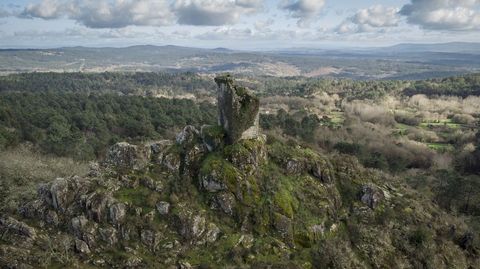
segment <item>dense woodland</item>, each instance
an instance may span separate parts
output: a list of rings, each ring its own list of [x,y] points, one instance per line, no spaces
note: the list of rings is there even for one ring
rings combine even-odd
[[[192,73],[148,73],[144,72],[128,73],[118,73],[106,72],[104,73],[34,73],[14,74],[6,76],[0,76],[0,92],[9,92],[13,91],[30,92],[48,91],[61,92],[106,93],[112,93],[132,95],[148,95],[155,91],[161,90],[171,93],[194,93],[215,92],[216,86],[211,77],[202,76]],[[431,96],[445,95],[466,97],[470,95],[480,96],[480,74],[469,75],[439,79],[411,81],[397,80],[373,80],[369,81],[342,79],[291,77],[284,78],[274,77],[240,77],[240,83],[250,87],[263,96],[281,95],[286,96],[298,96],[302,97],[321,92],[332,94],[338,94],[351,100],[366,99],[373,100],[384,97],[388,94],[395,94],[409,96],[420,94]]]
[[[471,76],[455,77],[440,79],[435,79],[424,81],[418,81],[413,84],[413,87],[404,90],[404,94],[410,96],[417,94],[423,94],[428,96],[437,95],[445,95],[466,97],[471,95],[480,96],[480,75],[469,75]]]
[[[192,73],[146,73],[142,72],[130,73],[118,73],[107,72],[103,73],[31,73],[15,74],[7,76],[0,76],[0,92],[10,91],[31,92],[70,92],[93,93],[97,94],[102,93],[110,93],[134,95],[145,95],[154,90],[163,90],[171,92],[190,92],[201,89],[211,91],[215,91],[215,85],[212,80],[206,79]]]
[[[40,147],[43,152],[63,156],[67,156],[82,160],[92,160],[103,155],[105,149],[110,145],[120,140],[141,141],[172,137],[177,130],[188,124],[201,125],[215,122],[216,116],[216,109],[211,104],[205,103],[195,104],[192,100],[125,96],[110,94],[103,95],[65,92],[38,92],[0,92],[0,148],[14,147],[19,144],[28,141]]]

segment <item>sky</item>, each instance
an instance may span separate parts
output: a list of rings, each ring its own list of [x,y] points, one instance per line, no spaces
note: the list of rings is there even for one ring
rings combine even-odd
[[[402,43],[436,43],[460,41],[467,42],[480,42],[480,0],[272,0],[4,0],[0,0],[0,48],[48,48],[69,46],[120,47],[135,45],[173,45],[212,48],[222,47],[234,49],[261,50],[302,47],[320,48],[387,46]]]

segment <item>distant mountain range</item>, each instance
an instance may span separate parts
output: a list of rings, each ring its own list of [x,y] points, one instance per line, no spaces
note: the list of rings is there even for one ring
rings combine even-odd
[[[142,45],[122,48],[105,48],[72,47],[52,49],[10,49],[0,50],[0,74],[24,72],[65,72],[144,71],[190,72],[207,73],[230,72],[239,74],[276,76],[341,77],[356,79],[419,79],[454,75],[480,71],[480,43],[455,42],[439,44],[401,44],[389,47],[369,48],[318,49],[304,48],[294,48],[264,52],[231,50],[227,48],[208,49],[174,46],[164,46]]]
[[[382,49],[388,51],[409,52],[435,52],[458,53],[469,53],[480,54],[480,43],[456,42],[449,43],[427,44],[400,44],[390,47],[384,48]]]

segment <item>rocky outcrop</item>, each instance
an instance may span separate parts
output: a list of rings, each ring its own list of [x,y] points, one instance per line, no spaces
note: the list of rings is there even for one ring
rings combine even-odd
[[[141,147],[124,142],[120,142],[111,147],[107,154],[106,158],[104,162],[105,165],[113,167],[117,170],[137,170],[141,169],[146,166],[150,159],[151,155],[151,148],[147,146],[143,146]]]
[[[247,88],[235,85],[233,79],[229,75],[226,75],[215,78],[218,88],[219,124],[225,129],[228,144],[232,144],[241,139],[253,139],[258,137],[259,133],[259,99],[252,94]]]
[[[148,145],[150,147],[151,151],[151,158],[152,162],[157,164],[161,164],[165,156],[167,150],[173,143],[173,141],[169,140],[160,140],[162,141],[153,142]]]
[[[88,218],[93,220],[97,222],[101,222],[105,221],[108,215],[108,208],[115,202],[113,198],[109,194],[105,194],[100,192],[95,192],[90,195],[86,196],[84,205]]]
[[[36,235],[37,235],[35,229],[22,222],[15,219],[11,217],[1,217],[0,220],[0,232],[2,235],[9,234],[13,234],[25,237],[31,239],[35,239]]]
[[[202,173],[202,175],[200,175],[200,186],[205,190],[208,192],[218,192],[227,189],[226,180],[229,180],[223,172],[222,167],[218,167],[217,169],[212,169],[207,172],[209,173]]]
[[[126,216],[126,205],[122,203],[116,203],[109,207],[109,219],[112,224],[117,226],[121,224],[125,218]]]
[[[76,238],[85,242],[91,247],[95,246],[97,244],[98,228],[98,224],[94,222],[88,220],[85,216],[82,215],[77,217],[72,218],[70,226],[73,234]]]
[[[274,220],[274,226],[276,229],[280,234],[286,241],[286,242],[291,244],[293,239],[293,231],[292,220],[289,218],[281,214],[277,213],[275,213]]]
[[[217,208],[224,212],[224,213],[228,215],[233,216],[236,205],[236,201],[235,197],[232,193],[228,192],[223,192],[218,194],[217,194],[214,199],[214,204],[216,209]]]
[[[366,205],[372,209],[375,209],[385,197],[383,191],[379,188],[371,184],[366,185],[362,186],[362,190],[361,201]]]
[[[142,230],[140,234],[141,241],[144,245],[148,247],[152,250],[155,250],[158,246],[160,242],[160,237],[161,237],[160,233],[157,232],[152,230],[146,229],[147,230]]]
[[[201,127],[200,134],[202,140],[205,146],[209,152],[212,152],[223,147],[225,143],[225,132],[221,126],[217,126],[205,125]]]
[[[148,142],[144,145],[116,144],[108,153],[103,166],[93,165],[90,173],[84,176],[59,178],[39,187],[36,199],[28,201],[19,208],[16,217],[0,216],[0,268],[32,268],[53,266],[45,257],[50,258],[60,267],[151,268],[208,268],[212,267],[239,268],[379,268],[396,266],[412,268],[424,263],[406,261],[405,251],[429,250],[428,254],[444,265],[431,268],[468,268],[467,263],[450,263],[453,255],[462,256],[462,251],[471,255],[478,252],[476,236],[459,227],[450,237],[456,242],[446,241],[442,233],[413,233],[413,237],[419,237],[424,245],[420,248],[411,246],[412,228],[421,223],[425,228],[445,226],[445,222],[435,221],[443,215],[437,206],[424,207],[412,198],[416,193],[410,189],[407,195],[400,195],[403,185],[397,184],[393,194],[389,184],[396,184],[396,180],[384,180],[385,174],[369,169],[363,169],[354,157],[328,156],[299,145],[258,134],[255,124],[255,100],[227,76],[217,80],[221,98],[220,107],[221,126],[185,127],[173,141]],[[477,261],[469,261],[469,265],[477,265]]]
[[[76,251],[82,254],[90,254],[91,252],[89,247],[86,242],[82,241],[83,240],[76,239],[75,242],[75,247]]]
[[[176,216],[178,221],[178,230],[180,234],[184,239],[189,240],[198,240],[204,233],[206,229],[206,218],[201,215],[195,214],[192,212],[186,211],[179,212]]]

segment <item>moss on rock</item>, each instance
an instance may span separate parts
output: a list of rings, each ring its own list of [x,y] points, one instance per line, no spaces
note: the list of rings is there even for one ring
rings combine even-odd
[[[255,138],[258,134],[258,116],[260,103],[259,99],[249,92],[247,88],[236,86],[233,79],[230,75],[225,75],[223,76],[218,76],[215,80],[219,88],[218,95],[219,117],[219,124],[223,127],[227,134],[227,143],[232,144],[238,141],[242,138]],[[243,134],[247,131],[247,134]]]

